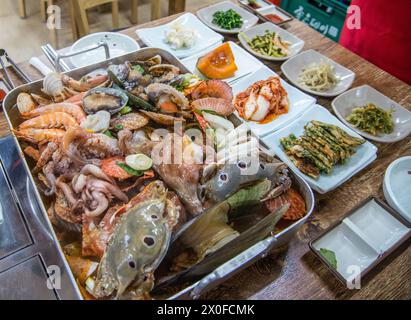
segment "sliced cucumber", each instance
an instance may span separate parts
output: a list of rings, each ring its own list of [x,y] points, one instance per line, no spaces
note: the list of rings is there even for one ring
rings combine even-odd
[[[133,154],[135,155],[131,155],[127,156],[125,160],[126,164],[135,170],[143,171],[148,170],[152,167],[153,162],[151,158],[143,154]]]

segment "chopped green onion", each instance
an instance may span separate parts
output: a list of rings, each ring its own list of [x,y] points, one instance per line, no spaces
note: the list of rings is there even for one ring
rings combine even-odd
[[[212,23],[215,24],[224,29],[229,30],[242,27],[243,23],[242,16],[232,9],[230,9],[226,11],[218,11],[213,14],[213,18]]]

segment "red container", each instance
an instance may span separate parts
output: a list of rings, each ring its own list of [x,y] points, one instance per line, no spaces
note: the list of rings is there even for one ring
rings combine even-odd
[[[266,0],[266,1],[274,4],[275,5],[280,6],[281,4],[281,0]]]

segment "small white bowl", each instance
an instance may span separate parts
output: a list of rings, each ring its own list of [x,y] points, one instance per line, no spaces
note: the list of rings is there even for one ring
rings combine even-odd
[[[114,58],[140,49],[139,44],[132,38],[126,35],[116,32],[101,32],[97,33],[91,34],[80,39],[71,46],[70,53],[72,53],[80,51],[104,41],[108,44],[110,52],[110,58]],[[103,46],[101,48],[71,57],[70,60],[71,64],[76,68],[82,67],[96,63],[101,62],[106,60],[105,52]]]
[[[225,2],[218,3],[214,5],[201,9],[197,12],[197,16],[207,25],[214,30],[218,32],[230,34],[234,34],[245,30],[255,25],[259,21],[258,17],[252,14],[248,11],[244,9],[229,1],[223,1]],[[230,9],[232,9],[238,13],[242,17],[243,23],[242,27],[229,30],[221,28],[212,22],[213,18],[213,14],[218,11],[226,11]]]
[[[277,33],[281,38],[281,39],[290,43],[289,47],[290,53],[288,56],[282,57],[273,57],[264,55],[257,52],[253,50],[244,38],[239,33],[238,37],[243,47],[256,56],[266,60],[275,61],[284,61],[294,56],[300,52],[304,46],[305,42],[287,31],[278,26],[270,22],[266,22],[259,25],[253,27],[243,32],[248,38],[252,39],[257,36],[261,36],[264,35],[266,30]]]
[[[391,207],[395,209],[400,214],[411,223],[411,156],[406,156],[397,159],[388,166],[384,178],[383,189],[385,198]]]
[[[348,89],[352,84],[355,78],[355,73],[314,50],[307,50],[291,58],[282,65],[281,69],[285,76],[295,85],[305,91],[318,96],[331,97],[339,95]],[[339,81],[335,87],[323,92],[314,91],[299,83],[298,79],[303,69],[314,63],[319,63],[321,62],[326,62],[332,65]]]
[[[338,118],[348,126],[366,138],[372,140],[384,143],[391,143],[399,141],[407,137],[411,132],[411,112],[401,106],[373,88],[367,85],[364,85],[348,91],[335,98],[332,103],[332,107]],[[394,131],[390,134],[383,134],[376,136],[364,132],[360,130],[346,120],[346,117],[351,114],[353,108],[364,106],[369,103],[372,103],[381,108],[387,111],[394,110],[392,114],[392,118],[395,126]]]

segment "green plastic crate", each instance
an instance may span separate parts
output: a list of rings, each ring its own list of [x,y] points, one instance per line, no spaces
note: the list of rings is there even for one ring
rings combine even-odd
[[[340,37],[345,20],[349,1],[327,0],[282,0],[281,7],[296,18],[304,22],[319,32],[333,40],[338,42]]]

